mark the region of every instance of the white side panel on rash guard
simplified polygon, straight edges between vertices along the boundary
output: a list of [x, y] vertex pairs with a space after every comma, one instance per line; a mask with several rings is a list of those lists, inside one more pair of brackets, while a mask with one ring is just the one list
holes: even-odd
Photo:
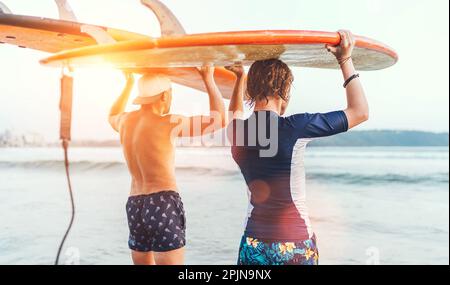
[[244, 225], [244, 229], [246, 229], [248, 224], [248, 222], [251, 217], [254, 207], [251, 203], [252, 195], [249, 189], [247, 190], [249, 202], [247, 214], [246, 220]]
[[309, 237], [312, 238], [313, 234], [312, 228], [306, 204], [306, 178], [304, 161], [304, 157], [306, 149], [307, 144], [313, 140], [311, 139], [299, 139], [294, 148], [292, 158], [290, 183], [291, 193], [292, 199], [301, 217], [305, 222], [307, 229]]

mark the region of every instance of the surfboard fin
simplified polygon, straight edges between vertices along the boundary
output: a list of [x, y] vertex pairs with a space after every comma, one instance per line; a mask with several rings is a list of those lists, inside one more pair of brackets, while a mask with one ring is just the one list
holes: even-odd
[[3, 3], [0, 0], [0, 13], [7, 14], [12, 14], [11, 10]]
[[81, 32], [87, 34], [93, 38], [98, 44], [111, 44], [116, 42], [116, 40], [104, 30], [101, 28], [96, 26], [88, 25], [84, 25], [82, 26], [81, 27]]
[[61, 20], [71, 21], [74, 22], [78, 22], [74, 12], [71, 7], [67, 0], [55, 0], [56, 3], [58, 7], [59, 15]]
[[168, 7], [158, 0], [141, 0], [141, 3], [148, 8], [153, 11], [153, 12], [157, 17], [160, 24], [161, 30], [161, 37], [170, 36], [180, 36], [186, 34], [185, 30], [179, 21], [176, 17]]

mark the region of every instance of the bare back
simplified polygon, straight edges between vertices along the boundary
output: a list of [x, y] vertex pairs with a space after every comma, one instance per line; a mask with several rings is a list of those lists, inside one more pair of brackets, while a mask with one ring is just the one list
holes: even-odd
[[174, 140], [171, 135], [172, 129], [170, 122], [170, 117], [158, 116], [150, 112], [140, 110], [126, 115], [123, 119], [120, 130], [121, 141], [124, 153], [132, 179], [131, 196], [144, 195], [170, 190], [174, 191], [178, 191], [175, 176], [175, 151]]

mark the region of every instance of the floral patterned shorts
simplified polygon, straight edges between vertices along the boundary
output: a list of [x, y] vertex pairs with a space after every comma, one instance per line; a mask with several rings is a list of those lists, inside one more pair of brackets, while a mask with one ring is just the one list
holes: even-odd
[[238, 265], [319, 265], [319, 255], [315, 235], [311, 239], [301, 242], [263, 241], [249, 237], [243, 237], [241, 243], [239, 254]]

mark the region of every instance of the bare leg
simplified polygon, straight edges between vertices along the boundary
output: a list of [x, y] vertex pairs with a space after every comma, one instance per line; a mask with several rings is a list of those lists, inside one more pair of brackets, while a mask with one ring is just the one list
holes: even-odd
[[134, 265], [156, 265], [155, 260], [154, 253], [152, 252], [142, 252], [132, 251], [132, 258]]
[[154, 258], [156, 262], [157, 265], [184, 265], [184, 257], [185, 251], [184, 247], [179, 249], [167, 252], [159, 253], [154, 253]]

